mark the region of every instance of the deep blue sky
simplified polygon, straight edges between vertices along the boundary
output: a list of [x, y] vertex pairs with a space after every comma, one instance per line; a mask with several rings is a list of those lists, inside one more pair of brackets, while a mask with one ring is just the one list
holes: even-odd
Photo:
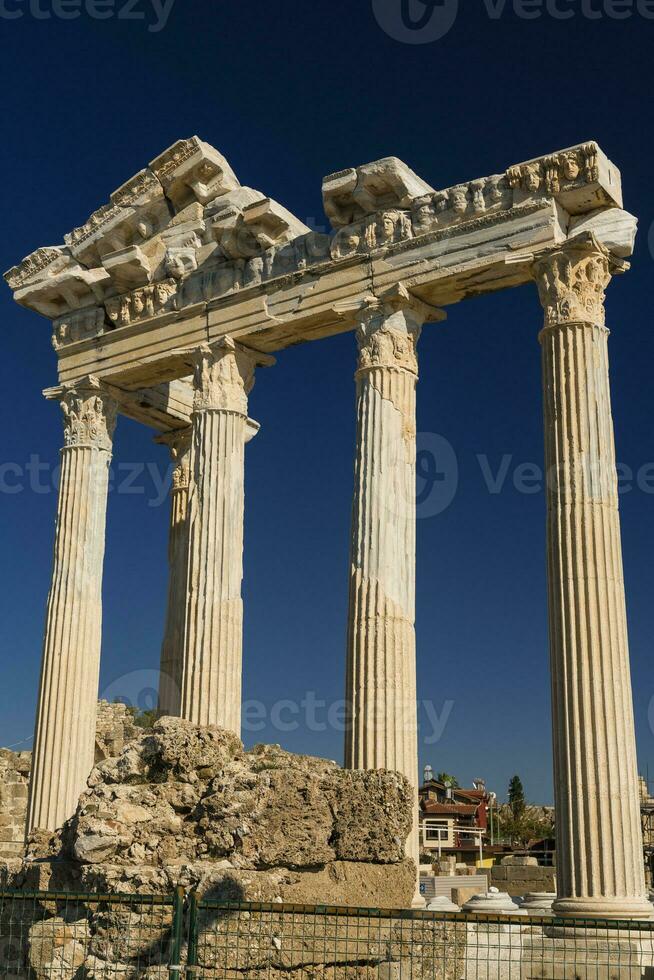
[[[39, 245], [57, 243], [113, 190], [176, 139], [196, 133], [223, 151], [243, 183], [264, 190], [307, 221], [324, 225], [320, 192], [322, 175], [392, 154], [403, 159], [437, 188], [502, 170], [510, 164], [594, 137], [622, 170], [626, 206], [641, 219], [641, 231], [632, 271], [608, 290], [617, 457], [635, 471], [654, 458], [652, 295], [654, 268], [647, 241], [653, 216], [651, 67], [654, 21], [577, 18], [522, 20], [507, 7], [500, 19], [490, 19], [483, 4], [467, 0], [447, 36], [424, 46], [400, 43], [379, 28], [369, 0], [237, 0], [177, 0], [165, 29], [153, 34], [141, 20], [38, 20], [20, 0], [5, 0], [3, 11], [22, 9], [23, 17], [0, 20], [3, 109], [0, 262], [2, 271]], [[481, 775], [503, 796], [511, 774], [520, 773], [532, 800], [551, 799], [543, 495], [518, 493], [512, 481], [516, 465], [542, 462], [539, 330], [542, 315], [534, 288], [525, 288], [451, 307], [447, 324], [426, 327], [420, 346], [419, 428], [422, 444], [447, 466], [437, 435], [449, 441], [458, 459], [458, 490], [449, 508], [418, 523], [417, 637], [420, 698], [453, 705], [441, 741], [421, 748], [421, 759], [466, 781]], [[348, 542], [354, 436], [354, 340], [350, 335], [283, 352], [275, 369], [261, 373], [249, 404], [262, 432], [248, 448], [245, 569], [245, 696], [271, 706], [279, 699], [301, 700], [308, 690], [329, 703], [343, 697]], [[15, 743], [32, 733], [56, 502], [54, 493], [5, 490], [31, 456], [53, 467], [62, 440], [59, 413], [39, 392], [57, 380], [47, 321], [14, 305], [6, 287], [1, 292], [2, 390], [0, 536], [0, 744]], [[150, 684], [148, 673], [124, 680], [124, 674], [157, 669], [166, 594], [167, 505], [153, 507], [153, 481], [140, 476], [141, 493], [111, 493], [108, 520], [102, 690], [130, 693]], [[623, 535], [640, 764], [654, 769], [654, 739], [647, 712], [654, 691], [652, 658], [654, 495], [635, 488], [622, 496]], [[150, 463], [165, 469], [167, 458], [148, 430], [122, 419], [114, 447], [116, 464]], [[246, 741], [267, 740], [341, 760], [341, 734], [299, 729], [248, 733]], [[484, 455], [492, 473], [510, 456], [507, 479], [500, 493], [489, 494], [477, 456]], [[152, 14], [148, 0], [133, 8]]]

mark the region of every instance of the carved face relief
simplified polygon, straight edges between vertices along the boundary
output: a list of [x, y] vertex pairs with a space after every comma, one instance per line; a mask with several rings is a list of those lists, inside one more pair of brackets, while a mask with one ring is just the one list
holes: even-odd
[[466, 190], [462, 189], [456, 189], [451, 192], [451, 203], [453, 211], [457, 214], [460, 215], [464, 214], [467, 210], [468, 206], [468, 199]]
[[430, 202], [425, 202], [418, 207], [413, 213], [413, 226], [414, 234], [418, 236], [428, 233], [431, 229], [439, 223], [434, 209]]
[[568, 154], [563, 157], [562, 166], [564, 177], [568, 180], [576, 180], [580, 173], [580, 166], [575, 154]]
[[334, 258], [346, 258], [356, 253], [359, 249], [361, 242], [361, 237], [358, 231], [351, 227], [345, 229], [337, 234], [333, 240], [332, 253]]
[[541, 176], [538, 168], [534, 166], [526, 166], [524, 170], [524, 185], [526, 190], [532, 193], [538, 190], [541, 185]]
[[434, 195], [433, 202], [433, 206], [437, 214], [446, 211], [449, 203], [447, 194], [440, 192]]
[[131, 318], [130, 311], [130, 304], [129, 297], [121, 297], [118, 320], [121, 325], [125, 325], [129, 323]]
[[486, 204], [484, 194], [484, 185], [482, 181], [471, 184], [472, 202], [473, 210], [478, 213], [484, 212], [486, 209]]
[[164, 306], [174, 291], [174, 287], [170, 283], [160, 282], [154, 285], [154, 296], [156, 304], [160, 308]]
[[380, 224], [380, 243], [387, 243], [393, 241], [395, 234], [395, 222], [392, 215], [389, 213], [385, 213], [382, 217]]

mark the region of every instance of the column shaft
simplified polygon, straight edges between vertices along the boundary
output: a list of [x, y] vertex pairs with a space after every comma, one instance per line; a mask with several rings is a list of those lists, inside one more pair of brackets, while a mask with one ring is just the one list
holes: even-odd
[[[195, 394], [190, 462], [189, 521], [189, 543], [182, 696], [182, 716], [197, 724], [222, 726], [240, 734], [241, 705], [243, 605], [241, 595], [243, 571], [244, 446], [258, 428], [247, 418], [247, 395], [253, 385], [255, 362], [253, 356], [226, 338], [216, 344], [202, 348], [196, 357]], [[271, 363], [271, 358], [258, 358], [259, 363]]]
[[554, 907], [558, 914], [609, 916], [651, 916], [651, 906], [646, 900], [638, 789], [636, 748], [629, 660], [614, 442], [608, 371], [608, 331], [604, 325], [603, 296], [610, 277], [608, 257], [596, 242], [574, 244], [542, 261], [535, 270], [547, 316], [542, 336], [546, 471], [548, 476], [547, 526], [554, 763], [556, 810], [558, 900]]
[[357, 376], [357, 437], [350, 576], [346, 694], [350, 714], [345, 746], [345, 763], [348, 768], [397, 770], [405, 775], [415, 790], [414, 825], [406, 849], [418, 865], [418, 770], [415, 635], [415, 596], [416, 398], [417, 364], [415, 346], [420, 332], [419, 319], [409, 310], [373, 310], [366, 316], [358, 332], [360, 358]]
[[187, 428], [161, 437], [157, 440], [169, 446], [174, 465], [171, 493], [171, 511], [168, 554], [169, 568], [169, 581], [166, 620], [161, 655], [158, 711], [160, 715], [180, 716], [181, 700], [183, 672], [184, 634], [186, 606], [188, 561], [188, 506], [191, 429]]
[[40, 688], [36, 720], [27, 831], [37, 828], [54, 830], [72, 815], [94, 762], [96, 711], [98, 692], [102, 617], [101, 594], [109, 463], [111, 458], [111, 438], [115, 421], [115, 405], [95, 386], [90, 385], [62, 393], [67, 443], [61, 453], [61, 470], [52, 580], [47, 609]]

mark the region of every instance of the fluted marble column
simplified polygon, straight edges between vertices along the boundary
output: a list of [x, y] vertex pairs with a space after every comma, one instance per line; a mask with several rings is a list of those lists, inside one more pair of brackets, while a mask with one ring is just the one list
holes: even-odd
[[160, 715], [180, 716], [183, 669], [184, 631], [186, 608], [188, 560], [188, 501], [190, 473], [191, 428], [184, 429], [168, 433], [155, 440], [168, 445], [174, 465], [171, 492], [171, 509], [168, 556], [169, 566], [169, 580], [166, 621], [161, 653], [158, 710]]
[[345, 746], [345, 764], [349, 769], [394, 769], [404, 774], [416, 791], [414, 825], [406, 850], [418, 865], [418, 770], [415, 629], [416, 388], [418, 373], [416, 346], [426, 314], [419, 304], [397, 302], [373, 305], [362, 314], [358, 331], [359, 361], [357, 375], [357, 436], [351, 546], [346, 691], [349, 714]]
[[80, 384], [56, 391], [64, 413], [64, 446], [62, 454], [52, 582], [48, 600], [28, 811], [27, 833], [36, 828], [55, 830], [72, 814], [93, 765], [101, 642], [101, 594], [108, 478], [117, 407], [96, 379], [90, 378]]
[[557, 915], [651, 917], [653, 908], [646, 900], [637, 775], [637, 765], [624, 592], [615, 454], [608, 371], [608, 331], [605, 325], [604, 292], [611, 275], [609, 254], [594, 238], [588, 236], [572, 242], [535, 264], [535, 275], [545, 313], [545, 325], [540, 337], [542, 347], [546, 470], [548, 476], [547, 527], [554, 764], [557, 842]]
[[188, 588], [185, 627], [181, 716], [199, 725], [219, 725], [240, 734], [241, 705], [243, 605], [241, 595], [243, 569], [244, 451], [246, 442], [256, 433], [258, 426], [247, 418], [247, 396], [253, 385], [256, 364], [271, 364], [273, 359], [250, 353], [227, 337], [197, 350], [195, 361], [195, 394], [190, 461]]

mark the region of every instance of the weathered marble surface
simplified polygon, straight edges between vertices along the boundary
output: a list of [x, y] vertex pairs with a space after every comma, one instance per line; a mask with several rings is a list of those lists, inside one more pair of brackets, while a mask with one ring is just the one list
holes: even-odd
[[[275, 351], [296, 342], [356, 328], [356, 312], [369, 297], [402, 284], [433, 307], [455, 302], [470, 295], [528, 281], [531, 255], [563, 242], [578, 222], [590, 221], [597, 236], [627, 255], [634, 222], [621, 211], [621, 174], [593, 142], [509, 168], [505, 172], [436, 191], [397, 158], [388, 158], [325, 177], [322, 193], [333, 233], [313, 231], [263, 193], [241, 186], [222, 154], [196, 137], [176, 143], [117, 191], [59, 246], [38, 249], [5, 275], [18, 302], [51, 318], [62, 382], [93, 374], [112, 380], [123, 393], [184, 377], [177, 352], [230, 333], [260, 350]], [[131, 408], [156, 427], [157, 419], [145, 407]]]

